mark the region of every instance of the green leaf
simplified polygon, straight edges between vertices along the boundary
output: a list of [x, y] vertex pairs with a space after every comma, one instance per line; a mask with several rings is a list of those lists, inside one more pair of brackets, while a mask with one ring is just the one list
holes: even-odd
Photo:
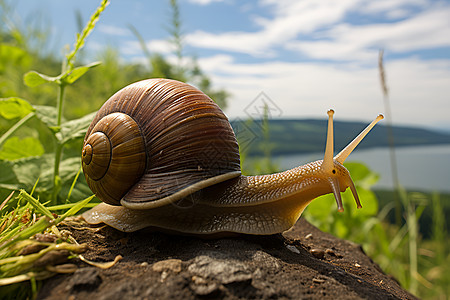
[[362, 186], [367, 189], [370, 189], [379, 179], [379, 175], [376, 173], [372, 171], [364, 164], [362, 163], [350, 162], [345, 164], [345, 166], [349, 171], [356, 185], [358, 185]]
[[0, 160], [0, 188], [11, 189], [17, 189], [21, 187], [22, 187], [19, 183], [17, 179], [13, 170], [13, 163], [6, 161]]
[[23, 118], [35, 109], [30, 105], [28, 101], [17, 97], [11, 97], [9, 98], [0, 98], [0, 114], [3, 118], [8, 119]]
[[89, 114], [77, 119], [66, 122], [61, 125], [61, 131], [57, 134], [57, 138], [61, 141], [62, 144], [66, 143], [74, 139], [81, 138], [85, 136], [87, 129], [95, 116], [96, 112]]
[[44, 74], [39, 73], [35, 71], [28, 71], [24, 76], [24, 82], [27, 86], [31, 87], [35, 87], [45, 83], [52, 82], [54, 82], [59, 83], [60, 81], [61, 75], [54, 77], [48, 76]]
[[365, 218], [369, 216], [375, 216], [378, 212], [378, 200], [375, 194], [375, 193], [370, 190], [361, 187], [356, 189], [362, 202], [362, 206], [364, 206], [360, 209], [355, 209], [357, 214], [361, 215]]
[[[0, 48], [0, 72], [4, 71], [6, 66], [10, 64], [11, 66], [15, 66], [15, 68], [19, 67], [23, 67], [24, 69], [28, 69], [31, 64], [33, 60], [32, 56], [27, 51], [16, 46], [9, 45], [3, 42], [2, 41]], [[11, 31], [8, 33], [14, 35]]]
[[79, 156], [67, 158], [61, 161], [60, 168], [60, 175], [62, 183], [64, 184], [68, 182], [72, 183], [72, 180], [76, 175], [81, 165], [81, 155]]
[[[88, 186], [84, 177], [84, 175], [83, 175], [78, 178], [78, 179], [73, 190], [72, 191], [70, 199], [82, 199], [87, 197], [92, 194], [92, 192]], [[62, 187], [61, 191], [61, 195], [65, 196], [68, 195], [70, 188], [68, 182]], [[99, 202], [98, 198], [96, 198], [96, 201]], [[72, 178], [70, 179], [73, 179], [73, 175]]]
[[101, 64], [101, 62], [93, 62], [93, 63], [75, 68], [71, 71], [66, 73], [61, 77], [61, 81], [65, 84], [71, 84], [73, 83], [86, 73], [89, 69], [93, 68]]
[[4, 144], [6, 140], [8, 140], [10, 136], [11, 136], [21, 127], [29, 120], [35, 116], [35, 112], [31, 112], [25, 116], [18, 121], [4, 133], [0, 136], [0, 147]]
[[55, 107], [49, 106], [42, 106], [37, 105], [33, 106], [35, 108], [36, 116], [36, 117], [45, 124], [46, 124], [48, 128], [52, 130], [53, 132], [57, 132], [56, 120], [57, 118], [57, 111]]
[[[54, 153], [48, 153], [39, 157], [27, 158], [14, 161], [14, 165], [12, 166], [12, 170], [16, 179], [15, 180], [27, 189], [31, 189], [39, 177], [39, 183], [36, 190], [40, 193], [44, 191], [49, 192], [53, 189]], [[81, 157], [80, 156], [67, 158], [61, 161], [59, 173], [60, 182], [63, 187], [70, 185], [81, 165]], [[72, 197], [82, 197], [91, 194], [85, 183], [83, 185], [83, 192], [75, 191]], [[64, 191], [67, 195], [68, 186]], [[5, 178], [7, 178], [7, 174], [5, 174]]]
[[308, 214], [310, 214], [316, 218], [320, 220], [325, 221], [328, 215], [331, 214], [333, 208], [334, 202], [334, 196], [332, 195], [325, 195], [315, 199], [309, 204], [307, 208]]
[[[78, 157], [73, 157], [67, 158], [61, 161], [59, 171], [59, 176], [60, 184], [63, 185], [68, 182], [71, 182], [74, 177], [79, 169], [81, 164], [81, 156], [76, 156]], [[45, 161], [45, 164], [51, 164], [51, 166], [41, 170], [40, 175], [40, 182], [39, 186], [45, 185], [51, 187], [53, 184], [52, 180], [53, 178], [53, 161]]]
[[39, 184], [37, 188], [40, 190], [44, 190], [52, 188], [52, 184], [48, 178], [43, 178], [40, 173], [45, 170], [53, 170], [53, 162], [54, 158], [52, 154], [44, 154], [43, 156], [22, 159], [15, 161], [12, 169], [16, 178], [18, 182], [24, 185], [27, 189], [31, 189], [34, 185], [37, 179], [39, 178]]
[[18, 137], [11, 137], [5, 142], [0, 152], [0, 159], [9, 160], [16, 160], [22, 158], [36, 156], [40, 156], [44, 153], [44, 149], [42, 145], [38, 139], [31, 137], [27, 137], [23, 139], [19, 139]]

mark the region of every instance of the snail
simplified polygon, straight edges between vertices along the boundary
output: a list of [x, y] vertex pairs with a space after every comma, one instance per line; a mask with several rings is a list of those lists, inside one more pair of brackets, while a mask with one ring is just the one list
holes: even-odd
[[293, 226], [309, 203], [319, 195], [334, 193], [339, 211], [344, 211], [340, 193], [350, 188], [358, 208], [362, 207], [354, 184], [343, 162], [364, 137], [383, 116], [379, 116], [333, 159], [333, 110], [328, 110], [328, 130], [324, 159], [271, 175], [247, 176], [241, 175], [239, 147], [228, 119], [217, 105], [206, 95], [189, 84], [167, 79], [149, 79], [134, 83], [117, 92], [100, 108], [87, 131], [82, 150], [82, 165], [86, 180], [90, 188], [103, 202], [83, 214], [83, 218], [90, 224], [105, 223], [121, 231], [130, 232], [148, 227], [169, 232], [197, 235], [208, 235], [232, 233], [267, 235], [283, 232]]

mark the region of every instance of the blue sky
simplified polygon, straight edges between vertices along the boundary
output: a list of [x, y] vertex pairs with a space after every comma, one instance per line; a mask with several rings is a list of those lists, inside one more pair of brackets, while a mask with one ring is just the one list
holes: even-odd
[[[196, 56], [201, 67], [211, 78], [214, 86], [226, 89], [232, 95], [225, 113], [231, 118], [246, 117], [245, 109], [263, 91], [278, 108], [281, 117], [292, 118], [326, 117], [327, 109], [333, 107], [336, 112], [335, 119], [370, 121], [384, 109], [377, 67], [378, 52], [381, 47], [385, 52], [385, 64], [394, 124], [432, 127], [450, 131], [450, 0], [263, 0], [255, 1], [221, 0], [179, 0], [183, 27], [186, 64], [191, 56]], [[117, 47], [124, 61], [143, 61], [143, 54], [135, 38], [127, 27], [130, 23], [142, 34], [151, 50], [161, 53], [174, 60], [173, 50], [167, 40], [169, 35], [166, 29], [170, 16], [169, 1], [112, 0], [100, 20], [95, 31], [88, 39], [86, 48], [93, 57], [106, 45]], [[20, 0], [15, 3], [19, 18], [38, 14], [52, 30], [51, 48], [57, 52], [66, 44], [72, 45], [76, 31], [75, 10], [80, 10], [85, 23], [100, 1], [88, 0], [69, 1], [53, 0]]]

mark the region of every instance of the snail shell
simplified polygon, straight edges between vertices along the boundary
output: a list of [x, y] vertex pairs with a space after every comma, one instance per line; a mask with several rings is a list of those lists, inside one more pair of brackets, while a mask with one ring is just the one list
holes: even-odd
[[207, 235], [228, 233], [265, 234], [279, 233], [293, 226], [309, 203], [320, 195], [334, 193], [339, 212], [344, 210], [340, 193], [350, 188], [358, 208], [362, 207], [349, 171], [343, 165], [344, 161], [365, 136], [382, 117], [378, 117], [338, 154], [333, 157], [333, 110], [329, 111], [327, 138], [324, 159], [313, 162], [276, 174], [253, 176], [242, 176], [240, 170], [239, 148], [233, 131], [226, 117], [220, 109], [208, 96], [188, 84], [166, 79], [150, 79], [131, 84], [113, 95], [99, 110], [86, 134], [82, 152], [82, 164], [87, 182], [92, 191], [104, 202], [83, 214], [86, 221], [92, 224], [104, 222], [120, 230], [128, 232], [147, 227], [153, 227], [172, 232]]
[[161, 205], [161, 201], [175, 201], [203, 188], [240, 175], [240, 165], [239, 148], [233, 131], [227, 118], [218, 106], [205, 94], [188, 84], [166, 79], [148, 79], [130, 85], [117, 92], [99, 110], [87, 131], [82, 151], [82, 165], [87, 182], [92, 191], [104, 202], [113, 205], [124, 203], [145, 208]]

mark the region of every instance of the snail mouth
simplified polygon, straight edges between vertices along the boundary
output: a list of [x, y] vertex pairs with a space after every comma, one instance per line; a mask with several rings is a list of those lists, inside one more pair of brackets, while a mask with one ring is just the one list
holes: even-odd
[[[339, 183], [339, 179], [335, 177], [332, 177], [328, 179], [328, 180], [336, 201], [338, 210], [339, 212], [343, 212], [344, 210], [341, 194], [341, 184]], [[357, 193], [356, 188], [350, 176], [348, 174], [348, 179], [346, 183], [346, 188], [349, 187], [352, 193], [358, 208], [358, 209], [363, 207], [362, 206], [360, 202], [359, 197]]]

